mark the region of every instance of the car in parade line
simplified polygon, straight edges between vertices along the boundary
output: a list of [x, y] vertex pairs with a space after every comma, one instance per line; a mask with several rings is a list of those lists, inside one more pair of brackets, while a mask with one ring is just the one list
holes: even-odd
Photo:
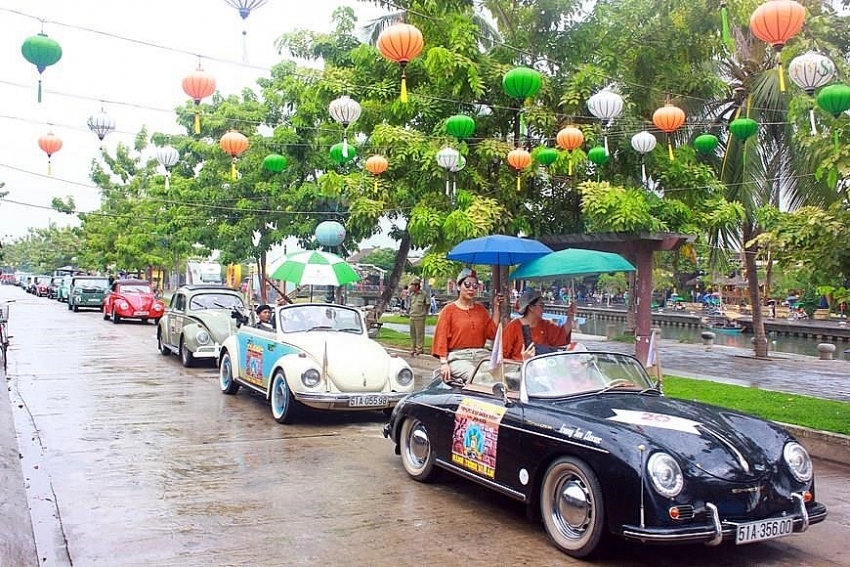
[[294, 422], [305, 407], [322, 410], [382, 410], [387, 412], [413, 390], [413, 372], [404, 358], [389, 354], [382, 345], [370, 338], [360, 310], [354, 307], [323, 303], [299, 303], [274, 307], [273, 330], [245, 324], [223, 344], [219, 361], [220, 385], [223, 394], [236, 394], [241, 386], [264, 397], [270, 403], [272, 416], [277, 422], [287, 424]]
[[69, 288], [68, 309], [77, 312], [81, 308], [93, 308], [99, 311], [102, 309], [103, 300], [109, 287], [108, 277], [102, 276], [76, 275], [72, 277]]
[[40, 275], [35, 277], [31, 293], [39, 297], [49, 297], [50, 291], [50, 283], [53, 276], [45, 275]]
[[220, 285], [201, 284], [182, 286], [173, 293], [170, 302], [157, 326], [157, 347], [163, 355], [174, 353], [179, 355], [183, 366], [192, 367], [197, 359], [217, 361], [221, 345], [227, 337], [236, 332], [237, 320], [233, 318], [233, 310], [241, 311], [246, 308], [241, 294], [237, 291]]
[[526, 504], [529, 513], [541, 518], [550, 540], [564, 553], [581, 559], [593, 555], [609, 537], [654, 544], [746, 544], [799, 533], [827, 518], [827, 508], [816, 500], [812, 461], [803, 446], [777, 424], [721, 407], [665, 397], [636, 358], [616, 353], [559, 351], [536, 356], [521, 364], [510, 362], [493, 366], [483, 360], [468, 384], [446, 384], [437, 376], [430, 385], [399, 402], [383, 432], [393, 441], [407, 475], [422, 483], [447, 470]]
[[59, 280], [59, 284], [57, 289], [57, 293], [56, 297], [57, 301], [67, 303], [69, 297], [70, 285], [74, 275], [63, 275]]
[[103, 303], [103, 317], [105, 321], [111, 318], [112, 322], [117, 324], [123, 319], [138, 319], [145, 323], [152, 318], [156, 324], [165, 312], [165, 304], [156, 297], [150, 282], [144, 280], [128, 279], [118, 279], [112, 283]]

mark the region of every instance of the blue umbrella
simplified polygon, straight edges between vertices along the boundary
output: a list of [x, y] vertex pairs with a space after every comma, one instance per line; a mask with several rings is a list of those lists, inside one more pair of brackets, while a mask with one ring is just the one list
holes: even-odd
[[528, 262], [520, 266], [511, 274], [510, 279], [536, 279], [575, 276], [597, 274], [613, 272], [628, 272], [635, 271], [635, 267], [619, 254], [592, 250], [567, 248]]
[[523, 263], [552, 253], [551, 249], [536, 240], [504, 235], [491, 235], [464, 241], [455, 246], [447, 255], [447, 259], [473, 264], [507, 266]]

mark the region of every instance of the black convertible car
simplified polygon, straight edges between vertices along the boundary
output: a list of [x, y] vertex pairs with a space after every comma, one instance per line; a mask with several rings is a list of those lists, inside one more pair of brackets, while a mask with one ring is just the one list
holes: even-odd
[[406, 472], [415, 480], [426, 482], [441, 468], [477, 482], [527, 504], [533, 513], [539, 511], [548, 534], [558, 548], [575, 558], [592, 555], [604, 537], [613, 534], [629, 540], [659, 544], [702, 543], [715, 546], [725, 540], [743, 544], [786, 536], [826, 519], [827, 508], [816, 501], [812, 463], [806, 450], [778, 425], [755, 417], [709, 405], [664, 397], [637, 359], [623, 354], [596, 352], [558, 352], [535, 357], [520, 365], [509, 362], [491, 369], [483, 360], [469, 384], [447, 385], [437, 378], [423, 390], [406, 396], [395, 408], [383, 434], [393, 440]]

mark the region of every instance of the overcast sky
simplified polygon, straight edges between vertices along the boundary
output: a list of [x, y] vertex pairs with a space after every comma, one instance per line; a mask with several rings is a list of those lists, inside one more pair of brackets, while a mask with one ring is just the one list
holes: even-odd
[[[110, 150], [120, 141], [130, 145], [142, 125], [151, 132], [184, 133], [174, 120], [174, 108], [188, 99], [181, 89], [182, 78], [197, 66], [199, 54], [205, 70], [216, 76], [218, 91], [225, 95], [237, 93], [246, 86], [256, 87], [256, 77], [268, 75], [267, 70], [281, 59], [272, 45], [281, 34], [299, 28], [330, 32], [332, 11], [341, 4], [354, 7], [361, 25], [382, 13], [375, 5], [354, 0], [270, 0], [247, 18], [248, 64], [242, 64], [242, 19], [224, 0], [148, 0], [141, 2], [106, 0], [4, 0], [0, 5], [0, 48], [3, 64], [0, 69], [0, 179], [9, 193], [0, 206], [0, 241], [25, 235], [29, 227], [46, 227], [51, 220], [63, 226], [75, 221], [50, 209], [51, 198], [73, 196], [80, 212], [98, 208], [100, 193], [88, 178], [91, 160], [97, 157], [100, 141], [86, 126], [88, 117], [103, 107], [116, 120], [116, 130], [103, 141]], [[37, 103], [37, 70], [20, 55], [24, 39], [41, 31], [41, 19], [45, 20], [44, 32], [63, 46], [62, 59], [43, 73], [43, 103]], [[52, 177], [47, 177], [47, 157], [38, 146], [38, 137], [50, 131], [62, 138], [64, 147], [53, 156]], [[378, 239], [370, 243], [387, 246], [392, 241]]]

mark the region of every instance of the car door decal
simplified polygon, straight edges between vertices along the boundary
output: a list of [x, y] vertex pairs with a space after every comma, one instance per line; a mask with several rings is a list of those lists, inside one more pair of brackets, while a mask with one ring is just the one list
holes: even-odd
[[264, 351], [263, 346], [249, 341], [246, 346], [245, 351], [246, 355], [245, 370], [245, 374], [246, 380], [254, 384], [259, 385], [263, 385], [263, 359]]
[[455, 414], [452, 448], [452, 462], [471, 471], [491, 479], [495, 478], [495, 470], [497, 462], [497, 450], [499, 426], [507, 408], [464, 397]]

